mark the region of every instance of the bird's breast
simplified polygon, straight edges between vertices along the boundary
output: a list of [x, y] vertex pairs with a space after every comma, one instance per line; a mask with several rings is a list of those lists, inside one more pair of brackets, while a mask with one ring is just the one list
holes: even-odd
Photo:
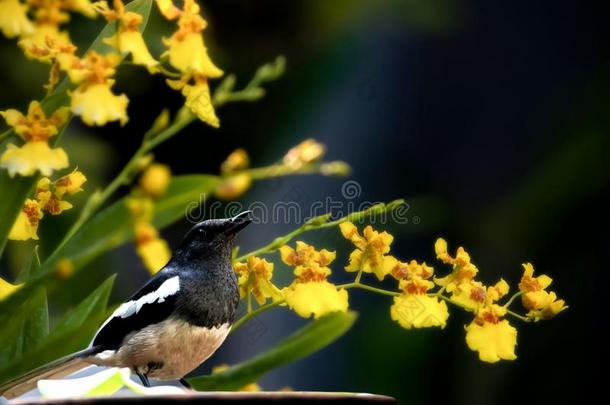
[[151, 378], [162, 379], [176, 379], [181, 378], [196, 368], [214, 353], [226, 338], [230, 330], [230, 324], [223, 324], [217, 327], [207, 327], [195, 326], [182, 319], [169, 319], [157, 324], [150, 325], [143, 329], [128, 335], [118, 351], [109, 358], [106, 365], [129, 367], [136, 371], [141, 370]]

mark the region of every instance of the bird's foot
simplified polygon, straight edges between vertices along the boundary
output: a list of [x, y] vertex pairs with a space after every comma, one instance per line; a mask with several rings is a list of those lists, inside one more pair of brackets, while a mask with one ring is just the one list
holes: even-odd
[[182, 378], [178, 380], [186, 389], [193, 390], [193, 389], [190, 383], [183, 378]]
[[147, 375], [146, 374], [136, 373], [137, 375], [140, 379], [142, 383], [145, 387], [150, 387], [150, 383]]

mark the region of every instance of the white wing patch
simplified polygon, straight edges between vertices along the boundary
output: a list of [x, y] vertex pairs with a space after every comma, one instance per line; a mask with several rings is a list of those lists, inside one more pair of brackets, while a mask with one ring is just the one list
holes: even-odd
[[145, 304], [163, 303], [166, 298], [177, 293], [180, 289], [180, 283], [179, 276], [175, 276], [163, 282], [158, 289], [143, 296], [138, 299], [127, 302], [120, 305], [98, 330], [90, 345], [91, 346], [97, 335], [111, 320], [118, 317], [122, 318], [126, 318], [138, 313]]
[[118, 317], [125, 318], [138, 313], [143, 306], [147, 304], [158, 303], [163, 303], [167, 297], [173, 295], [179, 291], [180, 287], [179, 276], [175, 276], [162, 283], [157, 290], [147, 294], [134, 301], [130, 301], [121, 305], [114, 313], [112, 317]]

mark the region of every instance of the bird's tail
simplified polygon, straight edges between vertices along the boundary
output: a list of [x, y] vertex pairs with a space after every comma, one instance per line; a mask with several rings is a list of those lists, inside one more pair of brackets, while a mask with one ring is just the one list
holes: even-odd
[[95, 348], [88, 348], [59, 359], [37, 368], [19, 377], [5, 383], [0, 386], [0, 395], [8, 399], [15, 398], [37, 387], [37, 382], [42, 379], [49, 379], [54, 378], [59, 379], [67, 376], [91, 364], [84, 360], [96, 351]]

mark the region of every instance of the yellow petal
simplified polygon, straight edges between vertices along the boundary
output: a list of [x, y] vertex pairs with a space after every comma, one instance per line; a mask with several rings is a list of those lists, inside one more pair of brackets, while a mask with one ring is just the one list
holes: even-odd
[[25, 117], [22, 113], [15, 109], [9, 109], [5, 111], [0, 111], [0, 115], [5, 119], [6, 123], [10, 126], [15, 127], [18, 123], [20, 121]]
[[439, 327], [444, 328], [449, 315], [446, 303], [435, 297], [430, 297], [426, 295], [417, 295], [409, 294], [399, 296], [394, 298], [394, 303], [391, 307], [390, 311], [392, 319], [396, 321], [403, 327], [407, 329], [415, 328], [434, 327]]
[[172, 0], [156, 0], [156, 3], [161, 14], [167, 19], [171, 20], [176, 18], [180, 15], [180, 11], [174, 4]]
[[466, 281], [455, 285], [451, 292], [451, 296], [452, 300], [472, 311], [476, 310], [485, 303], [486, 293], [485, 287], [482, 283], [474, 281]]
[[62, 198], [65, 195], [72, 195], [81, 191], [82, 191], [82, 186], [87, 180], [83, 173], [77, 170], [67, 175], [62, 177], [55, 181], [55, 194], [58, 198]]
[[344, 269], [348, 272], [356, 272], [361, 270], [362, 255], [362, 251], [361, 251], [357, 249], [350, 254], [348, 267], [347, 265]]
[[97, 14], [93, 5], [89, 0], [72, 0], [70, 3], [70, 9], [73, 11], [78, 12], [83, 15], [89, 18], [96, 18]]
[[203, 37], [200, 33], [188, 33], [181, 41], [173, 38], [165, 42], [169, 44], [169, 61], [174, 67], [184, 73], [192, 73], [202, 75], [209, 78], [217, 78], [222, 76], [224, 72], [216, 66], [211, 60], [207, 52], [207, 49], [204, 44]]
[[137, 247], [137, 252], [151, 275], [156, 273], [164, 266], [168, 263], [171, 258], [171, 252], [167, 243], [161, 239], [155, 239]]
[[22, 284], [18, 284], [14, 285], [8, 282], [1, 278], [0, 279], [0, 301], [4, 300], [16, 291], [24, 285]]
[[130, 53], [132, 56], [132, 63], [139, 65], [146, 66], [151, 73], [156, 72], [159, 64], [152, 56], [149, 51], [142, 35], [139, 31], [124, 31], [117, 35], [104, 39], [104, 42], [109, 44], [118, 49], [122, 53]]
[[274, 302], [282, 299], [283, 297], [281, 290], [277, 287], [269, 280], [261, 278], [256, 278], [252, 292], [259, 305], [262, 305], [266, 302], [267, 298], [271, 298]]
[[166, 164], [153, 163], [144, 172], [140, 178], [139, 183], [143, 191], [154, 197], [159, 197], [164, 194], [169, 184], [171, 176], [171, 169]]
[[279, 248], [281, 259], [284, 263], [290, 266], [294, 266], [297, 265], [296, 259], [296, 253], [295, 251], [292, 247], [285, 245]]
[[147, 222], [151, 221], [154, 213], [154, 203], [152, 199], [148, 197], [132, 197], [127, 199], [126, 204], [136, 222]]
[[38, 170], [42, 175], [47, 176], [51, 175], [53, 171], [62, 169], [68, 166], [68, 157], [65, 151], [61, 148], [50, 148], [47, 142], [26, 142], [23, 146], [18, 147], [12, 144], [8, 145], [6, 150], [0, 158], [0, 167], [7, 169], [11, 177], [17, 174], [24, 176], [31, 176]]
[[495, 324], [486, 322], [482, 325], [473, 322], [466, 327], [466, 341], [470, 349], [479, 353], [480, 360], [485, 362], [494, 363], [502, 359], [507, 360], [516, 360], [515, 350], [517, 333], [515, 328], [511, 326], [507, 320], [502, 320]]
[[27, 17], [28, 6], [22, 3], [18, 0], [0, 0], [0, 29], [4, 35], [9, 38], [13, 38], [19, 36], [31, 34], [34, 32], [34, 28], [31, 22]]
[[347, 221], [349, 222], [344, 222], [339, 225], [341, 233], [346, 239], [351, 240], [353, 236], [354, 235], [358, 233], [357, 227], [351, 222]]
[[71, 95], [71, 109], [74, 114], [80, 116], [87, 125], [94, 126], [92, 125], [102, 126], [111, 121], [119, 121], [123, 126], [128, 120], [127, 111], [126, 111], [129, 100], [124, 94], [118, 96], [112, 93], [109, 85], [105, 84], [96, 84], [83, 88], [79, 86]]
[[47, 42], [47, 38], [64, 43], [70, 43], [70, 39], [68, 33], [64, 31], [60, 31], [59, 26], [54, 24], [36, 24], [33, 31], [30, 35], [22, 36], [23, 39], [18, 42], [19, 46], [24, 50], [27, 57], [33, 58], [37, 57], [28, 51], [34, 46], [41, 48], [45, 47]]
[[530, 263], [523, 263], [522, 265], [524, 269], [524, 276], [529, 276], [529, 277], [533, 276], [534, 270], [533, 265]]
[[536, 278], [541, 288], [545, 289], [546, 288], [552, 283], [552, 279], [548, 276], [543, 274]]
[[221, 200], [232, 200], [237, 198], [244, 194], [249, 188], [251, 184], [251, 178], [249, 174], [245, 173], [240, 173], [223, 180], [218, 186], [214, 192], [215, 197]]
[[297, 170], [306, 164], [320, 160], [323, 156], [326, 150], [326, 147], [315, 140], [311, 138], [302, 142], [289, 150], [284, 157], [283, 160], [284, 165], [294, 170]]
[[249, 166], [249, 157], [246, 151], [240, 148], [241, 149], [237, 149], [230, 154], [221, 165], [221, 172], [225, 173], [229, 173], [235, 171], [244, 169]]
[[185, 105], [202, 121], [217, 129], [220, 125], [220, 123], [213, 105], [207, 80], [199, 81], [193, 85], [187, 85], [182, 89], [182, 93], [186, 98]]
[[312, 314], [315, 319], [332, 312], [346, 312], [348, 309], [348, 295], [346, 290], [342, 289], [339, 290], [332, 284], [323, 280], [323, 282], [316, 282], [296, 283], [289, 287], [282, 290], [288, 306], [296, 312], [300, 317], [309, 318]]
[[8, 238], [12, 240], [16, 240], [23, 241], [31, 239], [38, 240], [37, 231], [40, 219], [44, 216], [38, 202], [34, 200], [27, 199], [24, 204], [24, 205], [10, 231]]

